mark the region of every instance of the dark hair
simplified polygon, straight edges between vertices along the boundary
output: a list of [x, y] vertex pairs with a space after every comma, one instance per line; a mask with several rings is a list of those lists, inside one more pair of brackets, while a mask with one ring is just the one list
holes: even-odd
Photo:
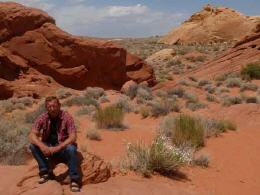
[[49, 96], [45, 98], [45, 105], [47, 105], [47, 103], [53, 100], [56, 100], [58, 104], [60, 104], [59, 99], [55, 96]]

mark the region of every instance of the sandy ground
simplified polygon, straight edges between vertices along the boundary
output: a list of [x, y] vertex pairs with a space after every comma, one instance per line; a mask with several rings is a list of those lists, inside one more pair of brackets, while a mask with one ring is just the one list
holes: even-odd
[[[208, 168], [192, 167], [183, 167], [180, 171], [187, 177], [183, 178], [177, 177], [173, 179], [157, 176], [147, 179], [135, 174], [131, 173], [124, 176], [120, 175], [113, 177], [104, 183], [84, 186], [80, 194], [96, 194], [101, 195], [106, 194], [121, 195], [166, 194], [185, 194], [226, 195], [233, 194], [244, 195], [248, 194], [252, 195], [256, 195], [260, 194], [260, 158], [259, 154], [260, 148], [260, 106], [255, 104], [249, 104], [237, 105], [225, 108], [213, 104], [207, 109], [201, 110], [197, 113], [205, 116], [223, 119], [230, 119], [237, 123], [238, 127], [238, 131], [230, 131], [221, 135], [221, 136], [208, 139], [205, 147], [199, 152], [209, 154], [210, 158], [210, 164]], [[102, 142], [90, 141], [85, 138], [85, 129], [93, 125], [89, 118], [83, 117], [79, 118], [81, 126], [78, 138], [80, 145], [86, 145], [88, 151], [93, 152], [114, 164], [118, 163], [125, 153], [125, 147], [126, 143], [141, 140], [145, 143], [149, 143], [155, 135], [159, 122], [161, 118], [155, 119], [153, 118], [143, 119], [138, 115], [131, 113], [126, 116], [125, 123], [128, 128], [123, 131], [113, 131], [101, 130]], [[37, 168], [35, 168], [35, 162], [31, 161], [26, 166], [0, 166], [0, 194], [37, 194], [37, 195], [50, 193], [53, 194], [71, 194], [68, 189], [68, 186], [62, 186], [55, 181], [42, 185], [37, 184]], [[26, 186], [22, 188], [17, 186], [18, 181], [29, 172], [32, 172], [34, 176], [28, 179]]]

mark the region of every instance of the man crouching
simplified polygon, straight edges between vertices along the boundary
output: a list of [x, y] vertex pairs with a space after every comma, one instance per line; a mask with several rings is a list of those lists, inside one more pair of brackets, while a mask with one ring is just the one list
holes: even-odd
[[39, 166], [39, 174], [40, 176], [39, 183], [44, 183], [53, 177], [53, 173], [50, 168], [49, 161], [53, 158], [66, 162], [69, 170], [69, 174], [71, 183], [71, 191], [80, 191], [80, 173], [78, 169], [78, 165], [79, 161], [77, 154], [76, 135], [76, 130], [75, 125], [73, 119], [69, 113], [60, 109], [61, 105], [57, 97], [52, 96], [45, 99], [45, 106], [47, 111], [39, 116], [34, 123], [29, 135], [30, 145], [30, 149]]

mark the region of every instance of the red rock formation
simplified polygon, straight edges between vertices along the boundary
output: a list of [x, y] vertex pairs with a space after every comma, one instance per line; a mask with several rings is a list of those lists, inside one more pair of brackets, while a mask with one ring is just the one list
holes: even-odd
[[[0, 63], [0, 80], [8, 81], [13, 87], [19, 85], [19, 90], [14, 90], [16, 94], [21, 95], [21, 91], [25, 90], [24, 85], [28, 85], [28, 79], [33, 72], [41, 80], [46, 80], [40, 84], [46, 87], [48, 84], [47, 80], [42, 78], [47, 76], [53, 78], [54, 82], [50, 85], [56, 87], [55, 83], [68, 87], [81, 90], [89, 86], [97, 86], [105, 88], [120, 89], [123, 84], [128, 80], [133, 80], [137, 82], [147, 81], [152, 85], [154, 82], [153, 69], [138, 58], [127, 53], [127, 51], [110, 42], [93, 39], [85, 39], [70, 35], [57, 27], [54, 20], [44, 12], [37, 9], [27, 8], [21, 5], [14, 3], [0, 3]], [[31, 93], [38, 93], [37, 88], [37, 83], [34, 83], [34, 88], [30, 86]]]
[[201, 11], [194, 14], [187, 20], [177, 27], [172, 30], [163, 37], [160, 41], [167, 44], [182, 44], [205, 43], [218, 42], [233, 41], [237, 41], [248, 35], [252, 33], [256, 27], [256, 25], [260, 23], [260, 16], [246, 16], [232, 9], [224, 7], [218, 7], [216, 8], [209, 5], [206, 5]]
[[256, 62], [260, 60], [260, 31], [258, 28], [257, 31], [249, 36], [245, 37], [245, 38], [238, 42], [237, 42], [235, 46], [214, 59], [206, 63], [201, 65], [198, 69], [188, 74], [192, 74], [201, 78], [201, 77], [208, 78], [213, 78], [218, 75], [224, 74], [224, 73], [240, 71], [242, 67], [250, 63]]

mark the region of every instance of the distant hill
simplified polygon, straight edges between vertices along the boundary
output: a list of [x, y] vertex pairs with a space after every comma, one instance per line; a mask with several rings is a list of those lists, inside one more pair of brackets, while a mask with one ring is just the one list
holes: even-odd
[[194, 14], [187, 20], [177, 27], [172, 30], [160, 39], [160, 42], [168, 44], [184, 44], [201, 43], [220, 42], [237, 41], [250, 34], [255, 31], [256, 27], [260, 22], [260, 16], [246, 16], [239, 12], [229, 8], [223, 7], [213, 7], [210, 5], [206, 5], [201, 11]]

